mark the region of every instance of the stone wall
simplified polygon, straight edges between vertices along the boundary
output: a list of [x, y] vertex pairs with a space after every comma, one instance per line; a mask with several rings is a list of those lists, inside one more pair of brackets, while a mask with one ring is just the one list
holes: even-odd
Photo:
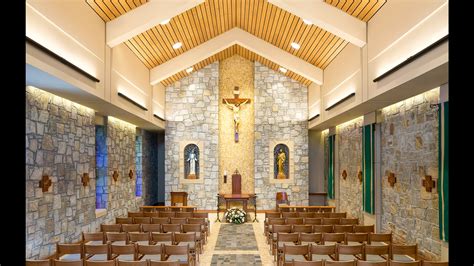
[[[256, 61], [254, 74], [255, 78], [255, 172], [255, 191], [258, 197], [258, 209], [274, 209], [276, 192], [283, 191], [287, 192], [292, 205], [308, 205], [308, 137], [307, 118], [308, 114], [307, 101], [307, 87], [287, 77], [264, 66]], [[270, 184], [270, 170], [269, 143], [275, 140], [288, 140], [294, 142], [294, 184], [282, 183]]]
[[[339, 171], [334, 171], [340, 173], [339, 176], [335, 176], [340, 182], [334, 182], [340, 186], [334, 189], [339, 191], [339, 212], [347, 212], [348, 217], [359, 218], [360, 224], [363, 224], [362, 193], [362, 185], [357, 176], [360, 169], [361, 171], [362, 149], [362, 128], [363, 118], [361, 117], [337, 126], [337, 136], [336, 134], [338, 148], [336, 161], [338, 160]], [[345, 180], [343, 179], [342, 174], [345, 169], [347, 175]]]
[[[426, 192], [422, 186], [423, 175], [430, 175], [436, 180], [438, 176], [438, 114], [436, 109], [430, 107], [430, 103], [438, 103], [439, 90], [435, 89], [383, 109], [382, 138], [382, 173], [383, 177], [382, 188], [382, 231], [393, 231], [395, 242], [410, 243], [417, 243], [422, 256], [428, 259], [439, 260], [441, 255], [441, 243], [439, 239], [438, 196], [436, 188], [430, 193]], [[387, 177], [389, 171], [395, 172], [397, 182], [393, 188], [388, 184]]]
[[[218, 106], [219, 92], [218, 88], [219, 68], [219, 62], [215, 62], [199, 70], [167, 87], [165, 92], [166, 104], [165, 157], [165, 196], [166, 204], [170, 205], [170, 191], [188, 191], [188, 205], [193, 205], [201, 209], [216, 209], [216, 197], [218, 190]], [[197, 142], [202, 141], [205, 149], [199, 153], [205, 156], [204, 168], [201, 172], [202, 183], [180, 183], [179, 168], [179, 143], [184, 140]]]
[[143, 182], [144, 186], [143, 189], [143, 193], [144, 201], [145, 205], [150, 205], [155, 204], [159, 201], [158, 198], [158, 134], [153, 132], [142, 130], [142, 160]]

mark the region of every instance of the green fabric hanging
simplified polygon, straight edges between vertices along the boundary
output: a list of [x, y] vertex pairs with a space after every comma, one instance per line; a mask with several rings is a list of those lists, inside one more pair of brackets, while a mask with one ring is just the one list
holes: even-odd
[[439, 207], [439, 230], [440, 239], [448, 242], [449, 238], [449, 118], [449, 102], [440, 103], [438, 110], [439, 126], [439, 144], [438, 173], [438, 183]]
[[362, 161], [363, 183], [363, 208], [366, 213], [374, 214], [374, 197], [375, 199], [374, 190], [374, 180], [373, 176], [374, 172], [374, 163], [373, 165], [374, 157], [374, 123], [369, 125], [363, 126], [362, 131]]
[[333, 199], [335, 198], [334, 191], [334, 149], [335, 135], [331, 135], [333, 136], [329, 136], [329, 152], [328, 157], [329, 155], [328, 162], [329, 160], [328, 179], [328, 195], [329, 199]]

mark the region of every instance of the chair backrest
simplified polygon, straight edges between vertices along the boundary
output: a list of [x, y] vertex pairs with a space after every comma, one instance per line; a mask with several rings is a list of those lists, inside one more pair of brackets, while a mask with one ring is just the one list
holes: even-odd
[[299, 242], [310, 242], [315, 243], [313, 244], [320, 243], [322, 240], [322, 234], [320, 233], [309, 233], [311, 234], [305, 233], [299, 233]]
[[160, 261], [150, 260], [149, 262], [149, 266], [180, 266], [180, 263], [176, 261]]
[[121, 224], [101, 224], [100, 226], [101, 230], [99, 231], [104, 232], [121, 232]]
[[367, 244], [369, 240], [369, 238], [368, 233], [346, 233], [346, 244], [348, 244], [348, 242], [352, 242], [365, 243]]
[[176, 213], [177, 212], [171, 211], [162, 211], [164, 212], [160, 212], [160, 217], [167, 217], [172, 218], [170, 217], [175, 217]]
[[317, 225], [321, 225], [322, 223], [322, 218], [304, 218], [304, 224]]
[[389, 260], [389, 266], [419, 266], [421, 265], [421, 261], [403, 261], [397, 261]]
[[292, 242], [297, 243], [299, 238], [299, 237], [298, 233], [277, 233], [277, 242]]
[[314, 213], [312, 212], [298, 212], [298, 217], [305, 218], [312, 218], [314, 217]]
[[174, 237], [174, 233], [158, 233], [152, 232], [151, 235], [151, 241], [155, 243], [160, 242], [170, 242], [174, 243], [175, 242]]
[[164, 245], [164, 257], [166, 261], [168, 257], [172, 255], [187, 255], [188, 259], [187, 260], [188, 264], [189, 264], [191, 256], [190, 251], [189, 244], [180, 246], [174, 245]]
[[103, 243], [105, 243], [105, 237], [103, 232], [96, 232], [92, 233], [88, 232], [82, 232], [82, 242], [85, 243], [92, 241], [100, 241]]
[[387, 244], [391, 244], [392, 242], [392, 233], [369, 233], [369, 243], [376, 242], [382, 242]]
[[142, 218], [143, 217], [159, 217], [159, 212], [143, 212]]
[[116, 220], [116, 224], [132, 224], [133, 222], [133, 218], [131, 217], [116, 217], [115, 220]]
[[417, 244], [409, 245], [402, 245], [392, 244], [391, 247], [391, 255], [390, 259], [393, 259], [393, 255], [407, 255], [413, 258], [415, 261], [418, 260], [418, 248]]
[[196, 233], [175, 233], [175, 243], [186, 242], [190, 242], [194, 243], [196, 240]]
[[297, 261], [293, 260], [291, 265], [294, 266], [322, 266], [324, 265], [322, 260], [316, 261]]
[[366, 245], [365, 247], [365, 251], [366, 255], [385, 255], [385, 258], [389, 258], [390, 252], [390, 246], [388, 245], [375, 246], [373, 245]]
[[340, 224], [343, 225], [358, 225], [359, 223], [359, 219], [357, 218], [340, 218]]
[[187, 224], [197, 224], [206, 225], [207, 221], [206, 223], [206, 218], [188, 218], [187, 220]]
[[292, 232], [305, 233], [312, 233], [313, 231], [312, 225], [306, 225], [298, 224], [294, 224], [292, 227]]
[[209, 219], [209, 213], [205, 212], [193, 212], [193, 217], [196, 218], [204, 218]]
[[83, 260], [79, 260], [69, 261], [55, 259], [51, 262], [53, 262], [52, 266], [83, 266]]
[[122, 224], [122, 232], [140, 232], [141, 230], [141, 224]]
[[353, 225], [334, 225], [334, 232], [337, 233], [353, 233], [354, 231]]
[[345, 243], [345, 234], [343, 233], [323, 233], [323, 239], [322, 237], [323, 243], [328, 242], [334, 242], [341, 243]]
[[147, 241], [149, 242], [151, 237], [149, 232], [129, 232], [128, 234], [128, 238], [130, 242]]
[[162, 258], [163, 252], [163, 246], [162, 244], [154, 245], [143, 245], [137, 244], [137, 255], [138, 259], [140, 259], [145, 255], [161, 255], [161, 259]]
[[365, 244], [349, 245], [345, 245], [339, 244], [338, 243], [337, 248], [336, 257], [338, 261], [339, 259], [339, 255], [343, 254], [344, 255], [353, 255], [357, 257], [359, 259], [364, 260], [366, 259], [365, 254], [365, 248], [364, 250]]
[[325, 266], [327, 265], [334, 266], [356, 266], [357, 264], [357, 260], [339, 261], [332, 261], [329, 260], [325, 261]]
[[190, 218], [194, 217], [192, 212], [176, 212], [175, 217], [178, 218]]
[[333, 225], [340, 224], [340, 218], [323, 218], [322, 223], [324, 225]]
[[357, 233], [373, 233], [375, 232], [375, 228], [374, 225], [354, 225], [354, 232]]
[[284, 225], [286, 221], [286, 219], [284, 218], [269, 218], [267, 223], [269, 226], [272, 225]]
[[97, 261], [91, 261], [85, 260], [84, 262], [84, 266], [116, 266], [116, 260]]
[[298, 217], [298, 213], [296, 212], [282, 212], [281, 215], [282, 218], [296, 218]]
[[182, 231], [181, 224], [162, 224], [162, 230], [164, 233], [169, 232], [180, 232]]
[[59, 259], [62, 256], [66, 254], [80, 254], [80, 258], [82, 259], [84, 254], [83, 251], [83, 243], [71, 244], [61, 243], [57, 243], [56, 246], [56, 254], [55, 259]]
[[326, 212], [316, 212], [318, 213], [314, 213], [314, 218], [330, 218], [330, 213]]
[[318, 233], [330, 233], [334, 232], [334, 228], [333, 225], [313, 225], [313, 232]]
[[128, 212], [128, 217], [143, 217], [143, 212]]
[[290, 233], [292, 229], [292, 225], [272, 225], [272, 232], [275, 233], [281, 232], [282, 233]]
[[281, 218], [281, 213], [279, 212], [265, 212], [265, 220], [267, 220], [269, 218]]
[[110, 258], [110, 252], [109, 245], [107, 244], [94, 245], [90, 245], [86, 244], [85, 246], [84, 244], [84, 255], [85, 259], [88, 259], [92, 256], [98, 254], [106, 254], [108, 259]]
[[125, 243], [128, 243], [128, 238], [127, 233], [123, 232], [107, 232], [105, 233], [106, 237], [106, 241], [108, 242], [125, 241]]
[[388, 266], [388, 261], [366, 261], [358, 260], [357, 262], [357, 266]]
[[[283, 258], [285, 258], [285, 255], [300, 255], [309, 256], [310, 252], [310, 245], [306, 244], [307, 245], [291, 245], [283, 244]], [[282, 260], [285, 261], [285, 259]]]
[[152, 224], [169, 224], [170, 222], [170, 218], [168, 217], [153, 217], [152, 220]]
[[286, 224], [292, 224], [290, 225], [298, 224], [302, 225], [304, 221], [304, 218], [298, 217], [288, 217], [290, 218], [286, 218]]
[[330, 212], [329, 214], [329, 218], [345, 218], [347, 217], [347, 213], [345, 212]]
[[117, 262], [117, 266], [148, 266], [148, 261], [124, 261], [118, 260]]
[[311, 245], [310, 247], [310, 251], [311, 255], [315, 254], [316, 255], [329, 255], [335, 258], [336, 254], [336, 244], [331, 244], [333, 245]]
[[449, 262], [447, 261], [422, 261], [422, 266], [449, 266]]
[[111, 244], [110, 247], [111, 258], [114, 259], [119, 255], [123, 255], [132, 254], [134, 258], [134, 260], [137, 260], [136, 244], [119, 245]]
[[173, 224], [186, 224], [187, 222], [187, 218], [177, 218], [174, 217], [170, 218], [170, 223]]
[[184, 224], [183, 223], [182, 228], [183, 233], [190, 232], [201, 232], [202, 230], [201, 225], [199, 224]]
[[142, 232], [161, 232], [161, 224], [142, 224]]
[[151, 222], [151, 217], [134, 217], [133, 219], [133, 223], [138, 224], [150, 224]]
[[27, 259], [25, 262], [25, 265], [28, 266], [49, 266], [51, 265], [51, 261], [47, 259], [41, 260], [31, 260]]

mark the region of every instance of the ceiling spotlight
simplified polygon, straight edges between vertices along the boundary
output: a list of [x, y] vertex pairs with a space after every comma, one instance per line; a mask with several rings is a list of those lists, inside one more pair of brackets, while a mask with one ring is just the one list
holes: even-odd
[[287, 69], [282, 67], [279, 67], [279, 69], [282, 73], [286, 73], [287, 71]]
[[294, 42], [292, 42], [291, 45], [294, 49], [299, 49], [300, 47], [300, 45], [298, 43]]
[[175, 49], [179, 49], [182, 45], [182, 43], [180, 42], [178, 42], [172, 45], [174, 46], [171, 46]]
[[186, 69], [186, 72], [189, 73], [193, 71], [193, 67], [190, 67]]
[[170, 19], [167, 19], [160, 22], [161, 25], [165, 25], [169, 23], [170, 21]]
[[303, 19], [303, 22], [308, 25], [312, 25], [313, 24], [311, 20], [305, 19]]

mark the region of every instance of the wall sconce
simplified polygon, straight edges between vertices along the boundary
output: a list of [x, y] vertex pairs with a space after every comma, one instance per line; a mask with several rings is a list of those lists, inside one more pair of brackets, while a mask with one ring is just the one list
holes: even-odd
[[119, 175], [117, 170], [114, 170], [113, 175], [112, 176], [114, 181], [117, 182], [118, 178]]
[[133, 179], [134, 174], [132, 169], [130, 169], [129, 174], [130, 179]]
[[227, 172], [228, 171], [224, 170], [224, 183], [227, 183]]
[[346, 170], [343, 170], [342, 175], [343, 179], [346, 180], [347, 174]]
[[88, 186], [90, 180], [89, 175], [88, 173], [84, 173], [81, 179], [81, 181], [84, 187]]
[[422, 181], [422, 186], [425, 187], [426, 192], [432, 192], [432, 189], [435, 188], [436, 184], [436, 181], [432, 179], [432, 176], [430, 175], [425, 175], [425, 179], [423, 180]]
[[391, 187], [394, 187], [394, 185], [397, 181], [397, 180], [394, 173], [392, 172], [390, 172], [388, 176], [388, 181]]
[[52, 182], [48, 175], [43, 175], [41, 180], [39, 182], [39, 187], [42, 188], [42, 192], [48, 192], [49, 187], [51, 186]]
[[362, 171], [359, 171], [358, 174], [358, 178], [361, 183], [363, 182], [363, 175]]

